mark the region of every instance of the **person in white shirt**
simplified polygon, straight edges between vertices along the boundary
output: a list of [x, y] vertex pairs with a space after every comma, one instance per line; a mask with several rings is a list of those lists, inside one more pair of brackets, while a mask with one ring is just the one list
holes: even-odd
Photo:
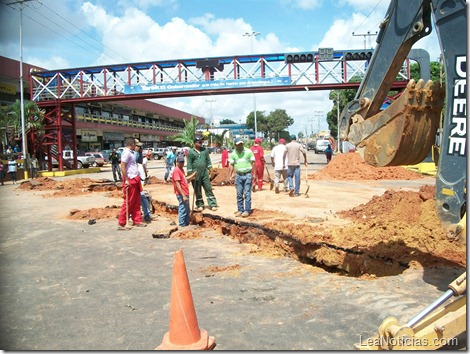
[[17, 173], [17, 161], [12, 157], [10, 157], [9, 156], [7, 166], [8, 164], [8, 173], [10, 174], [13, 185], [17, 183], [16, 171]]
[[271, 163], [274, 168], [274, 179], [275, 193], [278, 194], [279, 192], [279, 184], [280, 178], [282, 175], [284, 188], [284, 192], [288, 192], [288, 188], [287, 169], [284, 165], [284, 153], [286, 150], [286, 143], [285, 139], [281, 138], [278, 145], [273, 148], [271, 154]]
[[118, 222], [119, 226], [118, 230], [126, 230], [127, 218], [131, 214], [133, 222], [133, 226], [139, 227], [143, 227], [147, 226], [142, 220], [140, 193], [142, 190], [142, 185], [134, 152], [136, 144], [134, 137], [125, 138], [125, 144], [126, 146], [123, 151], [121, 157], [121, 166], [122, 184], [124, 201], [120, 212]]

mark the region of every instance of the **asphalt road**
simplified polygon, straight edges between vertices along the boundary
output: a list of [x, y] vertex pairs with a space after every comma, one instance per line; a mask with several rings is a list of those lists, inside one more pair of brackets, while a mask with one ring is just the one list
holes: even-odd
[[[0, 334], [0, 349], [12, 351], [35, 350], [151, 350], [160, 344], [168, 329], [173, 257], [176, 250], [183, 249], [199, 326], [216, 338], [217, 350], [352, 350], [353, 344], [372, 335], [385, 317], [394, 316], [404, 323], [443, 293], [449, 282], [459, 275], [459, 270], [442, 268], [434, 269], [409, 269], [397, 276], [372, 279], [357, 279], [299, 263], [289, 258], [268, 258], [253, 251], [253, 247], [221, 235], [212, 230], [204, 231], [201, 239], [153, 239], [150, 231], [152, 227], [117, 232], [115, 220], [100, 221], [92, 226], [85, 221], [71, 221], [65, 217], [72, 208], [85, 209], [119, 203], [99, 193], [77, 197], [43, 198], [45, 192], [21, 191], [9, 183], [0, 188], [0, 207], [2, 211], [0, 245]], [[150, 161], [150, 172], [159, 177], [163, 172], [163, 161]], [[168, 226], [172, 220], [162, 216], [154, 226]], [[107, 171], [94, 177], [109, 178], [111, 173]], [[323, 156], [312, 156], [312, 163]]]

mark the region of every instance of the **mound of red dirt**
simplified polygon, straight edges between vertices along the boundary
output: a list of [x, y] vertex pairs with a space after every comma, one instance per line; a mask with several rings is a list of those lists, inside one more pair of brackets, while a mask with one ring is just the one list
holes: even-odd
[[411, 180], [423, 178], [423, 176], [418, 173], [408, 170], [401, 166], [381, 167], [375, 167], [367, 164], [358, 153], [346, 153], [333, 156], [331, 161], [326, 167], [309, 177], [310, 178], [316, 180], [380, 180], [384, 179], [395, 180]]

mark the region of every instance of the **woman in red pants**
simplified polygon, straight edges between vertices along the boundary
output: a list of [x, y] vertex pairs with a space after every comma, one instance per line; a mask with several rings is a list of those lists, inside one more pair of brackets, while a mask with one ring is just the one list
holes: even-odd
[[263, 178], [266, 160], [265, 162], [264, 153], [264, 151], [261, 145], [262, 139], [260, 138], [255, 138], [254, 143], [254, 144], [251, 148], [252, 151], [255, 157], [255, 163], [253, 168], [256, 168], [256, 171], [257, 181], [253, 181], [253, 190], [255, 190], [255, 186], [257, 186], [259, 190], [262, 190], [263, 182]]

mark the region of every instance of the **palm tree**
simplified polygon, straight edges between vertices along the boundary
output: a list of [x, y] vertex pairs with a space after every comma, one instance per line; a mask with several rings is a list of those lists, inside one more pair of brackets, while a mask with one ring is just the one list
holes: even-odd
[[[5, 149], [5, 143], [11, 144], [16, 139], [14, 138], [22, 135], [21, 126], [21, 104], [19, 100], [16, 100], [15, 103], [0, 108], [0, 129], [5, 131], [5, 136], [2, 140]], [[43, 130], [43, 124], [44, 112], [40, 110], [36, 103], [29, 101], [24, 104], [25, 126], [26, 132], [31, 131], [39, 132]]]
[[184, 121], [185, 126], [181, 132], [171, 137], [171, 140], [176, 141], [181, 143], [185, 146], [188, 146], [193, 147], [194, 143], [194, 139], [196, 135], [196, 129], [199, 123], [197, 119], [193, 116], [190, 121]]
[[212, 141], [216, 144], [216, 146], [220, 148], [225, 142], [225, 137], [226, 133], [230, 130], [225, 129], [222, 133], [223, 134], [219, 134], [211, 133], [210, 136], [212, 137]]

